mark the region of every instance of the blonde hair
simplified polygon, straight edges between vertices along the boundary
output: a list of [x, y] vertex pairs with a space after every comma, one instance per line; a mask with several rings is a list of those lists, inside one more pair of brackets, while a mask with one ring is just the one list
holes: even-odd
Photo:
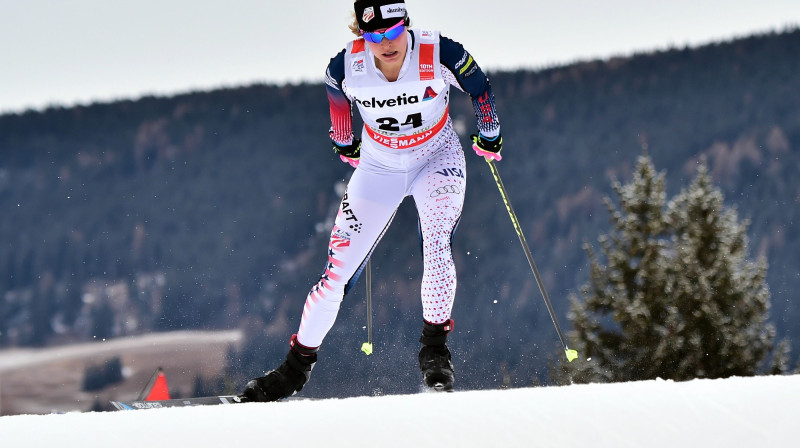
[[361, 35], [360, 30], [357, 19], [356, 20], [355, 11], [351, 12], [351, 23], [347, 26], [350, 30], [355, 36], [360, 37]]

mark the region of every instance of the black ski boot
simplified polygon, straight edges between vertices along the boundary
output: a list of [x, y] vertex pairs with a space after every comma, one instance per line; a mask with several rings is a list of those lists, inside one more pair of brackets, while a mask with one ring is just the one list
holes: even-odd
[[297, 342], [297, 336], [293, 335], [290, 344], [290, 348], [285, 362], [276, 369], [268, 372], [262, 377], [256, 378], [248, 382], [240, 396], [242, 402], [268, 402], [277, 401], [291, 396], [300, 391], [309, 379], [313, 368], [316, 362], [318, 348], [310, 348], [303, 346]]
[[452, 319], [442, 324], [431, 324], [424, 320], [423, 331], [420, 341], [423, 345], [419, 353], [419, 363], [423, 378], [426, 385], [438, 391], [452, 391], [454, 380], [454, 369], [451, 360], [451, 354], [446, 344], [447, 334], [454, 328]]

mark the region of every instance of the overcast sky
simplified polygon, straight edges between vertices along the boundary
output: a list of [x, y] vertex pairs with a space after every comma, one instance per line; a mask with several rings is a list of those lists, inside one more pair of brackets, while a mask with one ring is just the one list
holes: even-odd
[[[261, 82], [278, 83], [306, 81], [321, 82], [327, 63], [352, 37], [346, 26], [350, 19], [351, 0], [0, 0], [0, 112], [137, 97], [146, 94], [168, 94]], [[407, 0], [407, 7], [415, 26], [441, 30], [443, 34], [463, 43], [485, 70], [543, 67], [582, 60], [718, 41], [800, 24], [800, 0], [577, 0], [560, 2], [533, 0]]]

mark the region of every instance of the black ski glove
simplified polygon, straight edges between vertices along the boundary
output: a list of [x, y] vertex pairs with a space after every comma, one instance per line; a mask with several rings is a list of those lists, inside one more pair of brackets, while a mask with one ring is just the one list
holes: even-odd
[[350, 145], [342, 146], [332, 140], [334, 151], [339, 155], [342, 162], [350, 164], [353, 168], [357, 168], [360, 158], [360, 152], [361, 140], [355, 137]]
[[489, 159], [500, 161], [503, 157], [499, 154], [502, 148], [502, 136], [499, 134], [495, 137], [491, 139], [485, 137], [479, 133], [478, 135], [470, 135], [473, 142], [473, 148], [478, 155]]

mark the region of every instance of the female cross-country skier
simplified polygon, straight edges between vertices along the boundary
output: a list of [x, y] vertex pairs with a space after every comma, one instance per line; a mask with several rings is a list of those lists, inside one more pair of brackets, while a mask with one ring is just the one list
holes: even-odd
[[[502, 144], [499, 122], [489, 81], [470, 54], [460, 44], [433, 31], [408, 28], [410, 23], [403, 0], [358, 0], [354, 2], [355, 20], [349, 27], [358, 37], [329, 62], [326, 79], [332, 126], [329, 133], [335, 151], [343, 161], [356, 168], [347, 186], [330, 237], [327, 266], [319, 281], [308, 294], [297, 334], [292, 336], [286, 361], [276, 369], [250, 381], [242, 392], [242, 399], [248, 401], [276, 401], [299, 392], [308, 380], [324, 338], [333, 325], [344, 296], [355, 282], [405, 197], [412, 196], [417, 208], [423, 250], [424, 268], [421, 289], [423, 320], [419, 364], [424, 382], [437, 389], [452, 390], [454, 371], [446, 339], [453, 326], [451, 315], [456, 289], [456, 272], [451, 252], [451, 241], [462, 212], [466, 182], [464, 153], [448, 113], [449, 87], [453, 86], [471, 96], [477, 118], [478, 134], [472, 136], [473, 148], [478, 155], [499, 161]], [[360, 140], [353, 135], [351, 108], [354, 103], [364, 122]]]

